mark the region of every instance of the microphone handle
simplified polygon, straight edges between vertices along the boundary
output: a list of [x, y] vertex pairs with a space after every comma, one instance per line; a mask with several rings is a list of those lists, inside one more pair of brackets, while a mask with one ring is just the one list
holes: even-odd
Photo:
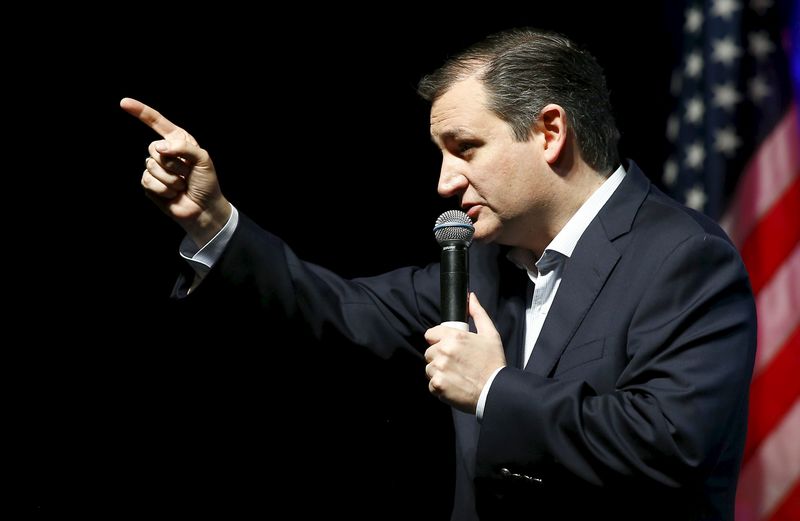
[[468, 264], [468, 245], [463, 241], [447, 241], [442, 244], [441, 254], [440, 279], [441, 313], [443, 323], [454, 322], [462, 323], [459, 329], [466, 329], [468, 317], [468, 310], [467, 306], [469, 273]]

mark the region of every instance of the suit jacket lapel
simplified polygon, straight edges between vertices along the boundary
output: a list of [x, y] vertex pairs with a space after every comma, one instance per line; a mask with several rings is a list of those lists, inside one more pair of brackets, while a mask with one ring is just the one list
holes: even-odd
[[571, 258], [567, 260], [559, 288], [525, 370], [545, 376], [549, 374], [588, 311], [619, 258], [619, 254], [605, 237], [603, 233], [590, 233], [592, 227], [599, 227], [594, 221], [586, 231], [580, 242], [581, 247], [576, 248]]
[[635, 216], [649, 189], [650, 183], [634, 163], [630, 161], [625, 179], [583, 234], [571, 256], [566, 263], [559, 288], [525, 370], [544, 376], [549, 375], [599, 293], [620, 257], [620, 253], [611, 241], [630, 230]]

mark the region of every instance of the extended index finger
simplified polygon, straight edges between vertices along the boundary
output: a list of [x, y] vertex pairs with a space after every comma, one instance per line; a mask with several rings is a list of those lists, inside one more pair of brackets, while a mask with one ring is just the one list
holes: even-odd
[[176, 139], [182, 138], [187, 135], [184, 130], [170, 121], [153, 108], [139, 101], [132, 98], [123, 98], [120, 102], [120, 107], [127, 112], [141, 121], [167, 140], [171, 138]]

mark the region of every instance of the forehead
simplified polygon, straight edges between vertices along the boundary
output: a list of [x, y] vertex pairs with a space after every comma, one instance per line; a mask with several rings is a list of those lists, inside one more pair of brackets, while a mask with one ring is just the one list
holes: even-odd
[[436, 100], [431, 107], [430, 125], [432, 137], [436, 139], [444, 134], [463, 133], [470, 130], [477, 132], [491, 123], [503, 122], [492, 112], [486, 107], [487, 94], [481, 82], [473, 76], [456, 83]]

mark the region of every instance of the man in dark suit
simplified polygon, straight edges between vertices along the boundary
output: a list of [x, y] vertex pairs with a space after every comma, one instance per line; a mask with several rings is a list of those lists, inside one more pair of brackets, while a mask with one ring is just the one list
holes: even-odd
[[431, 136], [443, 155], [438, 190], [443, 197], [456, 197], [474, 223], [476, 244], [470, 251], [472, 333], [439, 325], [439, 265], [401, 269], [376, 277], [348, 280], [297, 258], [286, 244], [237, 212], [221, 194], [212, 162], [191, 136], [147, 106], [126, 98], [121, 105], [164, 137], [151, 145], [142, 183], [153, 200], [188, 232], [181, 251], [195, 268], [195, 276], [180, 280], [175, 293], [201, 299], [206, 287], [221, 287], [311, 332], [316, 338], [344, 337], [386, 358], [399, 348], [424, 352], [430, 391], [454, 407], [457, 473], [453, 520], [609, 517], [613, 519], [732, 519], [735, 490], [746, 430], [747, 396], [755, 350], [755, 308], [746, 272], [734, 247], [716, 224], [660, 194], [633, 162], [620, 163], [616, 149], [618, 139], [602, 71], [590, 55], [562, 37], [531, 30], [515, 30], [492, 36], [452, 59], [420, 83], [420, 93], [431, 102]]

